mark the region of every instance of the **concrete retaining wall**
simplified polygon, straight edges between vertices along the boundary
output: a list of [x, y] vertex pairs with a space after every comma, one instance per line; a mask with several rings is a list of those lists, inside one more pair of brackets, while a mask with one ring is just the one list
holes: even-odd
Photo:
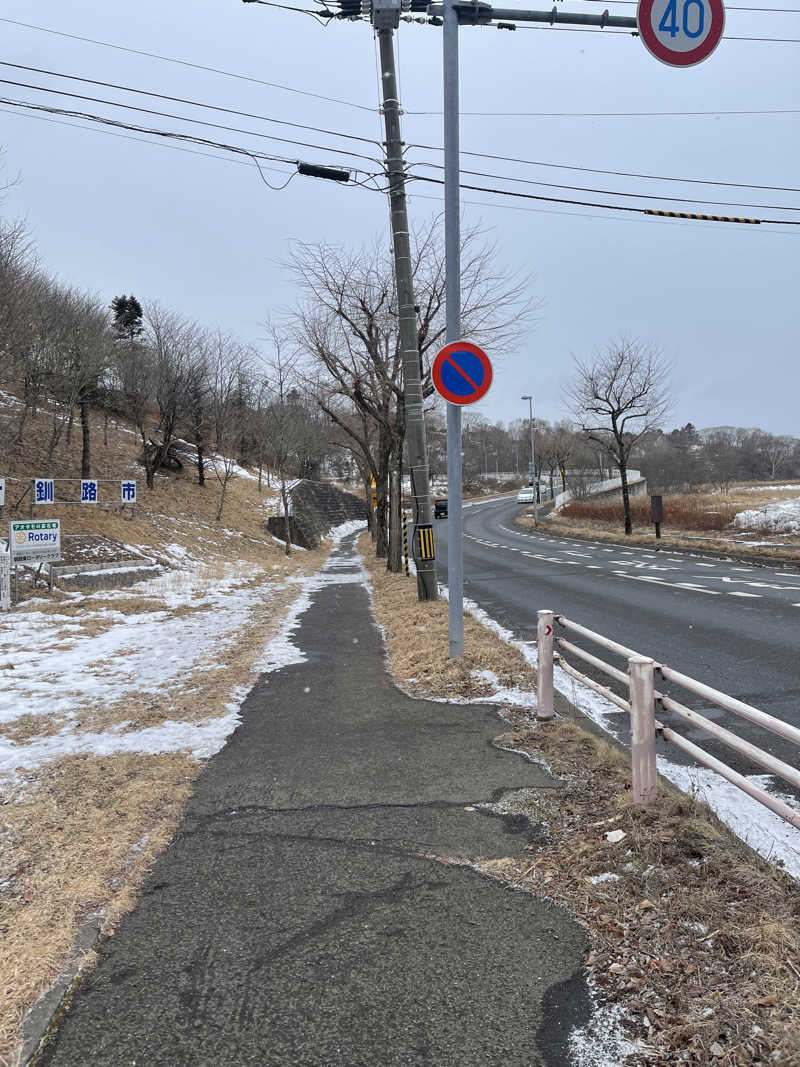
[[[367, 508], [363, 499], [326, 483], [303, 479], [288, 486], [291, 542], [303, 548], [316, 548], [332, 527], [354, 519], [367, 520]], [[286, 540], [286, 523], [283, 514], [268, 518], [268, 527], [272, 535], [282, 540]]]

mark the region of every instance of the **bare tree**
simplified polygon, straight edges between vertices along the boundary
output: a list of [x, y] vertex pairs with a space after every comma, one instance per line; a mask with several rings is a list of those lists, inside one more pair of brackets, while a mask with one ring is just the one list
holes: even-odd
[[[378, 504], [376, 514], [376, 552], [386, 557], [389, 570], [400, 571], [402, 564], [400, 538], [387, 538], [388, 513], [399, 514], [399, 474], [405, 434], [404, 396], [392, 256], [381, 240], [369, 248], [348, 252], [336, 246], [296, 244], [288, 265], [300, 284], [303, 300], [290, 321], [295, 344], [306, 360], [309, 380], [319, 383], [318, 402], [328, 416], [361, 452], [363, 466], [375, 478]], [[529, 279], [519, 279], [496, 268], [494, 246], [487, 246], [479, 230], [465, 233], [462, 251], [462, 330], [477, 342], [490, 337], [495, 348], [509, 347], [530, 314]], [[439, 219], [412, 234], [415, 294], [418, 301], [417, 330], [425, 396], [431, 394], [430, 361], [444, 340], [445, 271]], [[368, 423], [375, 432], [364, 433]]]
[[298, 421], [292, 405], [291, 395], [298, 379], [297, 370], [297, 357], [287, 354], [288, 344], [286, 336], [272, 323], [268, 323], [267, 327], [273, 350], [273, 359], [266, 361], [270, 371], [272, 390], [270, 401], [264, 409], [261, 430], [266, 448], [278, 480], [284, 521], [285, 551], [287, 556], [291, 555], [291, 506], [287, 486], [290, 463], [296, 454], [296, 437], [298, 429]]
[[158, 408], [157, 441], [147, 437], [142, 426], [143, 448], [147, 487], [153, 488], [155, 474], [167, 464], [172, 452], [181, 414], [181, 401], [184, 396], [190, 368], [197, 350], [201, 343], [201, 335], [198, 326], [154, 303], [145, 308], [145, 342], [150, 352], [153, 395]]
[[210, 412], [215, 430], [215, 453], [210, 459], [221, 490], [215, 521], [221, 521], [223, 514], [228, 486], [237, 468], [237, 447], [241, 439], [243, 419], [242, 411], [247, 404], [251, 378], [252, 353], [237, 341], [217, 330], [207, 341], [208, 354]]
[[620, 472], [626, 536], [632, 533], [631, 510], [627, 474], [630, 452], [643, 435], [659, 426], [670, 408], [667, 380], [671, 368], [656, 348], [643, 342], [623, 338], [609, 344], [591, 361], [583, 362], [575, 359], [575, 371], [568, 395], [572, 414], [583, 432], [607, 452]]

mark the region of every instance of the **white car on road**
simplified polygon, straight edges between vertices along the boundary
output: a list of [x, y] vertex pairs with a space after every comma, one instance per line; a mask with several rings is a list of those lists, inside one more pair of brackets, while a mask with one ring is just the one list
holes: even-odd
[[517, 502], [524, 503], [532, 503], [534, 500], [534, 487], [531, 486], [521, 488], [519, 491], [516, 498]]

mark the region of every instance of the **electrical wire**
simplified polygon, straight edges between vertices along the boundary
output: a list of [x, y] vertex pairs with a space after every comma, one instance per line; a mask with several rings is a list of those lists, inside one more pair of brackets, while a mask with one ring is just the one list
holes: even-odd
[[0, 66], [88, 84], [155, 98], [242, 117], [256, 119], [267, 122], [361, 142], [380, 148], [380, 141], [342, 132], [262, 115], [157, 92], [86, 77], [0, 60]]
[[200, 119], [183, 116], [104, 99], [47, 87], [0, 78], [0, 83], [85, 101], [124, 109], [164, 118], [205, 126], [212, 128], [310, 148], [357, 157], [381, 165], [377, 159], [349, 149], [342, 149], [285, 138], [270, 134], [228, 126]]
[[[800, 14], [800, 9], [785, 9], [757, 7], [732, 6], [725, 4], [725, 11], [731, 11], [752, 12], [763, 13]], [[612, 3], [627, 6], [638, 6], [638, 0], [612, 0]], [[584, 2], [599, 3], [605, 3], [605, 0], [584, 0]]]
[[274, 0], [243, 0], [247, 3], [256, 3], [261, 5], [293, 12], [302, 13], [310, 16], [324, 28], [328, 24], [325, 20], [319, 13], [296, 7], [274, 2]]
[[[526, 213], [543, 214], [591, 219], [603, 222], [674, 226], [690, 226], [693, 220], [650, 216], [646, 217], [622, 217], [577, 211], [527, 207], [515, 204], [470, 200], [461, 198], [460, 203], [465, 206], [471, 206]], [[773, 234], [796, 239], [800, 238], [800, 233], [788, 230], [772, 229], [762, 225], [742, 228], [748, 232], [762, 234]], [[409, 200], [428, 200], [443, 204], [445, 198], [412, 192], [407, 194]], [[742, 233], [741, 227], [736, 233]]]
[[[192, 106], [291, 127], [362, 142], [380, 148], [380, 141], [360, 136], [277, 118], [201, 102], [190, 99], [91, 78], [0, 60], [0, 65], [45, 75], [89, 84]], [[619, 176], [652, 178], [662, 181], [662, 176], [653, 175], [627, 174], [623, 172], [601, 172], [605, 173], [615, 173]], [[745, 188], [776, 188], [772, 187], [747, 186], [736, 183], [705, 182], [701, 184], [727, 184]], [[585, 189], [581, 187], [558, 186], [554, 183], [541, 183], [580, 191], [603, 192], [603, 190]], [[466, 172], [481, 176], [503, 179], [502, 175], [485, 174], [481, 172]], [[427, 150], [439, 150], [425, 145], [412, 145]], [[694, 179], [680, 179], [664, 178], [663, 180], [698, 181]], [[592, 168], [576, 168], [571, 169], [582, 170], [592, 170]], [[523, 179], [508, 179], [516, 182]], [[633, 196], [637, 194], [616, 194]], [[761, 207], [762, 205], [742, 205]], [[666, 200], [670, 197], [657, 197]], [[523, 162], [518, 160], [507, 160], [515, 162]], [[782, 191], [800, 191], [787, 189]], [[95, 100], [87, 96], [85, 99]], [[487, 157], [501, 159], [502, 157]], [[236, 132], [250, 132], [237, 130]], [[434, 164], [421, 164], [429, 166]]]
[[[618, 196], [626, 198], [667, 201], [687, 204], [712, 205], [763, 210], [800, 211], [800, 207], [793, 206], [696, 199], [686, 197], [666, 196], [649, 192], [644, 194], [562, 184], [463, 169], [462, 174], [522, 184], [610, 196]], [[440, 164], [421, 162], [411, 166], [423, 166], [443, 171], [445, 168]]]
[[135, 49], [117, 44], [61, 31], [17, 20], [0, 17], [0, 22], [41, 32], [64, 38], [176, 65], [182, 66], [295, 94], [364, 111], [375, 112], [376, 108], [346, 100], [242, 74], [144, 50]]
[[[763, 191], [792, 192], [800, 194], [800, 187], [785, 187], [757, 184], [658, 175], [636, 172], [626, 172], [582, 166], [529, 160], [461, 149], [460, 155], [503, 162], [555, 169], [624, 177], [638, 178], [672, 182], [707, 185], [731, 188], [755, 189]], [[443, 152], [443, 147], [410, 143], [406, 147], [429, 151]]]
[[[615, 35], [639, 36], [638, 31], [634, 29], [629, 30], [605, 28], [580, 27], [563, 25], [544, 25], [540, 26], [524, 24], [514, 24], [518, 30], [548, 31], [555, 29], [564, 32], [576, 32], [599, 33], [604, 36]], [[772, 37], [734, 36], [727, 34], [723, 34], [722, 39], [729, 40], [774, 43], [800, 43], [800, 38], [792, 39]], [[487, 24], [478, 24], [484, 28], [497, 28]]]
[[[460, 188], [472, 191], [485, 192], [513, 198], [542, 201], [553, 203], [561, 203], [569, 205], [645, 214], [654, 213], [651, 209], [626, 205], [614, 205], [526, 193], [461, 183]], [[745, 223], [800, 226], [800, 220], [770, 219], [736, 219], [715, 218], [708, 216], [709, 221], [730, 222], [741, 222]], [[411, 180], [424, 182], [444, 186], [444, 180], [420, 175], [415, 175]], [[703, 216], [692, 215], [688, 216], [699, 221], [704, 221]], [[666, 216], [672, 214], [665, 211]], [[661, 214], [660, 208], [656, 213]]]
[[[62, 116], [96, 123], [116, 129], [123, 129], [146, 134], [152, 136], [219, 149], [233, 154], [296, 166], [299, 159], [287, 157], [212, 140], [198, 135], [143, 126], [87, 112], [78, 111], [6, 97], [0, 97], [0, 105], [4, 104], [30, 111]], [[372, 174], [352, 164], [349, 169], [355, 173], [363, 173], [375, 178], [380, 172]]]
[[[195, 135], [146, 127], [84, 112], [79, 112], [46, 105], [0, 97], [0, 106], [5, 105], [47, 115], [55, 115], [93, 122], [116, 129], [125, 129], [151, 136], [210, 147], [248, 158], [297, 165], [298, 160], [215, 141]], [[647, 208], [602, 204], [516, 192], [488, 187], [461, 184], [461, 188], [473, 191], [485, 192], [510, 198], [603, 209], [650, 216], [650, 221], [663, 219], [662, 213], [656, 212], [654, 217]], [[355, 174], [364, 173], [364, 179], [352, 181], [346, 184], [364, 188], [370, 191], [385, 192], [385, 189], [374, 188], [369, 183], [376, 183], [379, 175], [360, 172], [357, 167], [351, 167]], [[771, 219], [747, 220], [757, 224], [798, 226], [800, 222], [793, 220]], [[417, 175], [412, 180], [443, 186], [444, 180]], [[690, 216], [680, 216], [681, 221], [701, 221]], [[552, 212], [556, 214], [574, 214], [585, 215], [585, 213]], [[771, 230], [761, 232], [782, 233], [787, 231]], [[489, 204], [481, 206], [503, 206]]]
[[[99, 126], [93, 125], [84, 125], [51, 115], [39, 114], [13, 107], [5, 107], [0, 109], [4, 113], [17, 117], [52, 123], [59, 126], [66, 126], [87, 132], [96, 133], [151, 146], [203, 157], [231, 164], [251, 166], [246, 159], [234, 158], [167, 143], [162, 140], [152, 140], [142, 137], [136, 137]], [[267, 167], [262, 164], [262, 170], [283, 175], [287, 174], [285, 170], [272, 167]], [[15, 105], [23, 105], [25, 102], [15, 101]]]
[[[535, 112], [475, 111], [460, 111], [460, 117], [525, 117], [548, 118], [615, 118], [644, 117], [648, 118], [671, 117], [708, 117], [800, 115], [800, 109], [764, 109], [758, 110], [679, 111], [641, 112]], [[405, 115], [442, 117], [443, 111], [421, 111], [404, 109]], [[601, 0], [590, 0], [590, 2], [601, 2]]]

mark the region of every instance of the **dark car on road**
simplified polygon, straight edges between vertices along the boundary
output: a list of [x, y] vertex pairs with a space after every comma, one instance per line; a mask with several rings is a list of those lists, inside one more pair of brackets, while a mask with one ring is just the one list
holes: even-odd
[[437, 519], [446, 518], [448, 514], [448, 502], [446, 498], [441, 499], [436, 499], [434, 502], [434, 518]]

